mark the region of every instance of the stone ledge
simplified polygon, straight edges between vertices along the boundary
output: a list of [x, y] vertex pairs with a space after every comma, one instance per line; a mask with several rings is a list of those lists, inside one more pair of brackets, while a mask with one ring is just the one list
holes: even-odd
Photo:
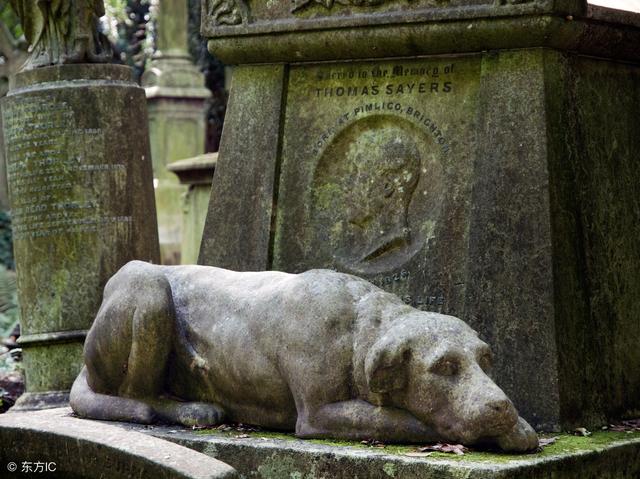
[[[391, 478], [408, 479], [637, 479], [640, 475], [640, 432], [628, 433], [596, 432], [592, 437], [580, 437], [561, 435], [556, 443], [545, 447], [543, 452], [534, 454], [510, 455], [485, 452], [472, 452], [463, 456], [435, 453], [427, 457], [410, 457], [405, 453], [415, 450], [415, 446], [388, 446], [383, 449], [365, 446], [361, 444], [335, 441], [300, 440], [287, 433], [223, 431], [211, 430], [195, 431], [175, 426], [148, 426], [72, 418], [69, 407], [32, 413], [9, 413], [0, 417], [0, 439], [4, 444], [8, 421], [15, 425], [25, 421], [24, 430], [45, 430], [56, 435], [61, 444], [74, 432], [67, 425], [90, 432], [95, 437], [101, 437], [106, 446], [101, 454], [107, 457], [114, 454], [110, 461], [117, 464], [123, 449], [132, 457], [139, 453], [140, 433], [160, 441], [156, 444], [157, 450], [149, 458], [162, 457], [172, 442], [227, 463], [236, 469], [241, 477], [269, 479], [291, 478], [306, 479], [386, 479]], [[26, 453], [31, 447], [42, 448], [34, 440], [27, 442], [23, 439], [19, 447]], [[209, 459], [200, 454], [196, 454], [181, 465], [196, 462]], [[0, 462], [11, 460], [3, 448], [0, 452]], [[113, 448], [109, 441], [118, 436], [119, 448]], [[186, 475], [162, 477], [197, 477]], [[28, 432], [24, 438], [33, 437]], [[180, 457], [188, 458], [183, 452]]]
[[372, 448], [359, 448], [352, 446], [334, 446], [310, 443], [305, 441], [251, 438], [237, 439], [214, 436], [200, 436], [194, 433], [182, 432], [170, 434], [165, 431], [153, 431], [154, 436], [169, 440], [212, 456], [233, 466], [245, 477], [257, 477], [265, 479], [287, 478], [350, 479], [356, 478], [449, 479], [471, 478], [476, 479], [596, 479], [637, 479], [640, 475], [640, 439], [637, 434], [635, 440], [624, 441], [593, 450], [574, 451], [545, 457], [492, 455], [486, 454], [482, 461], [473, 459], [474, 454], [456, 460], [439, 457], [414, 458], [399, 454], [391, 454]]
[[230, 466], [208, 456], [159, 438], [119, 427], [113, 423], [85, 420], [73, 417], [70, 408], [59, 408], [35, 412], [9, 412], [0, 416], [0, 477], [13, 477], [12, 467], [17, 467], [16, 476], [24, 476], [22, 467], [25, 463], [32, 467], [54, 465], [45, 471], [32, 469], [33, 473], [47, 472], [42, 475], [48, 477], [97, 478], [125, 478], [138, 477], [199, 479], [232, 478], [239, 477]]
[[543, 453], [512, 455], [484, 452], [472, 452], [463, 456], [435, 453], [427, 457], [410, 457], [405, 453], [415, 450], [415, 446], [388, 446], [382, 449], [351, 442], [300, 440], [291, 435], [262, 432], [243, 434], [239, 432], [199, 431], [194, 432], [182, 428], [159, 426], [122, 426], [168, 440], [212, 456], [233, 466], [243, 477], [319, 479], [387, 478], [418, 479], [544, 479], [637, 479], [640, 475], [640, 433], [595, 432], [592, 437], [577, 437], [566, 434], [560, 435], [556, 443], [545, 447]]

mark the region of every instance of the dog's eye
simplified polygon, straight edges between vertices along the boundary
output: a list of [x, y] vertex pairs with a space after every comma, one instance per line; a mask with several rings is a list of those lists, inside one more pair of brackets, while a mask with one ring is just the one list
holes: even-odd
[[435, 374], [443, 376], [454, 376], [458, 374], [460, 367], [459, 361], [454, 358], [441, 358], [431, 367], [430, 371]]

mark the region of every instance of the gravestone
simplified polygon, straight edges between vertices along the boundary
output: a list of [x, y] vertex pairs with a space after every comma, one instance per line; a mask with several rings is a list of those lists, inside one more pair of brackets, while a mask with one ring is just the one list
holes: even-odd
[[149, 127], [154, 175], [160, 247], [162, 263], [176, 264], [181, 262], [181, 247], [183, 234], [182, 205], [186, 189], [167, 168], [168, 163], [202, 154], [205, 150], [205, 102], [212, 94], [204, 85], [204, 76], [193, 63], [187, 49], [188, 6], [185, 0], [160, 0], [157, 10], [157, 49], [151, 63], [141, 79], [146, 92], [149, 114]]
[[168, 165], [167, 168], [178, 177], [180, 183], [186, 185], [188, 188], [182, 199], [182, 227], [181, 260], [182, 264], [193, 264], [197, 262], [211, 190], [211, 185], [217, 160], [218, 153], [209, 153], [195, 157], [179, 160]]
[[27, 391], [15, 406], [25, 408], [57, 404], [65, 401], [69, 388], [81, 368], [83, 339], [99, 307], [105, 282], [125, 263], [135, 258], [159, 261], [144, 91], [135, 85], [131, 68], [117, 65], [80, 64], [45, 67], [21, 72], [14, 77], [12, 88], [2, 105], [19, 301], [21, 308], [21, 336], [18, 341], [24, 351]]
[[463, 317], [493, 347], [496, 358], [495, 378], [530, 424], [545, 430], [599, 423], [640, 409], [640, 322], [640, 205], [637, 154], [640, 149], [640, 127], [635, 106], [640, 98], [640, 16], [587, 5], [584, 1], [402, 0], [358, 1], [300, 0], [276, 2], [204, 0], [202, 27], [211, 51], [226, 64], [236, 65], [199, 263], [241, 270], [279, 270], [298, 272], [318, 266], [360, 275], [420, 308]]
[[13, 0], [12, 5], [20, 19], [29, 47], [29, 56], [21, 72], [12, 77], [8, 94], [2, 102], [2, 118], [10, 197], [19, 304], [21, 308], [21, 336], [17, 343], [23, 348], [27, 392], [18, 400], [14, 409], [30, 409], [51, 407], [67, 403], [69, 390], [82, 365], [82, 349], [85, 336], [98, 310], [106, 281], [124, 264], [133, 258], [159, 262], [159, 255], [146, 108], [144, 92], [134, 81], [130, 67], [102, 63], [110, 58], [109, 42], [98, 30], [98, 19], [104, 12], [102, 2], [84, 3], [78, 0], [65, 0], [55, 5], [37, 5], [26, 0]]

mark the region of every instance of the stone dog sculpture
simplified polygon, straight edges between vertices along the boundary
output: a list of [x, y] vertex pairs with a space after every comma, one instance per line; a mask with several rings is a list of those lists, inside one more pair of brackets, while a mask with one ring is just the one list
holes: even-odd
[[278, 272], [236, 272], [205, 266], [157, 266], [135, 261], [124, 266], [106, 284], [102, 306], [84, 344], [85, 366], [72, 386], [70, 403], [79, 416], [105, 420], [213, 425], [226, 420], [281, 430], [293, 430], [301, 438], [375, 439], [388, 442], [411, 442], [454, 441], [469, 445], [488, 444], [510, 451], [526, 451], [538, 446], [537, 434], [518, 414], [510, 400], [485, 373], [491, 362], [489, 347], [465, 323], [455, 317], [415, 310], [394, 296], [357, 277], [326, 270], [313, 270], [297, 275]]

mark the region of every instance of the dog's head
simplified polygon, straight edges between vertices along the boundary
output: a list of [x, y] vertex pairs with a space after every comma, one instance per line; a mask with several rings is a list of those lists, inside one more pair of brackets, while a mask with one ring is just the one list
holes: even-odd
[[[395, 406], [407, 410], [424, 423], [433, 428], [445, 440], [469, 444], [493, 440], [505, 448], [518, 449], [528, 449], [537, 445], [537, 438], [531, 427], [519, 417], [514, 405], [488, 375], [492, 360], [489, 346], [479, 339], [476, 332], [459, 319], [451, 316], [415, 311], [404, 315], [394, 321], [391, 326], [373, 345], [366, 355], [365, 371], [370, 391]], [[519, 434], [524, 435], [513, 447], [500, 440], [514, 434], [518, 428], [523, 429]]]

